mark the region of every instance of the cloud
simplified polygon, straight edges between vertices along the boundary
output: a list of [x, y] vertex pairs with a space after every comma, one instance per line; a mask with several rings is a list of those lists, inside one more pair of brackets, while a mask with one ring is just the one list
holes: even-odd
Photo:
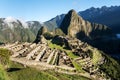
[[24, 28], [28, 28], [28, 24], [24, 21], [26, 20], [20, 19], [19, 19], [21, 23]]

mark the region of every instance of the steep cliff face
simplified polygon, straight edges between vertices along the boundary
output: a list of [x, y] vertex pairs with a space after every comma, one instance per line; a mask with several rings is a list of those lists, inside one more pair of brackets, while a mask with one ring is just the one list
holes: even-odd
[[76, 37], [82, 39], [87, 37], [91, 38], [95, 38], [104, 36], [112, 34], [111, 33], [111, 31], [107, 26], [99, 24], [93, 23], [89, 23], [91, 22], [86, 21], [75, 12], [75, 10], [71, 10], [68, 12], [69, 13], [65, 15], [65, 17], [62, 22], [60, 26], [60, 27], [66, 35], [70, 36], [71, 37]]

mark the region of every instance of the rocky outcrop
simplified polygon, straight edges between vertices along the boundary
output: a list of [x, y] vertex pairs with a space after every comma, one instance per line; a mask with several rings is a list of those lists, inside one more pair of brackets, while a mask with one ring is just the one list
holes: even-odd
[[63, 20], [60, 26], [60, 27], [65, 34], [71, 37], [76, 37], [82, 39], [87, 37], [90, 38], [95, 38], [104, 36], [112, 34], [111, 33], [111, 31], [107, 26], [99, 24], [93, 23], [89, 23], [91, 22], [86, 21], [81, 17], [73, 10], [70, 10]]
[[61, 36], [56, 36], [52, 39], [52, 43], [63, 46], [65, 43], [65, 39]]
[[48, 31], [46, 27], [44, 26], [42, 26], [38, 32], [37, 36], [38, 35], [42, 35]]
[[37, 43], [45, 40], [46, 41], [43, 35], [48, 31], [46, 27], [44, 26], [42, 26], [38, 32], [36, 39], [34, 42]]

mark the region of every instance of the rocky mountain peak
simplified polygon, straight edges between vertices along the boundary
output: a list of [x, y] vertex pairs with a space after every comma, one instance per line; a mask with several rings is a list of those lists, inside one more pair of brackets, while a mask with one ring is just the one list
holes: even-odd
[[107, 31], [108, 33], [110, 29], [103, 25], [94, 23], [94, 24], [84, 20], [83, 18], [82, 20], [82, 17], [78, 15], [75, 11], [76, 10], [70, 10], [65, 16], [60, 26], [60, 27], [65, 34], [71, 37], [83, 38], [81, 39], [88, 37], [96, 37], [108, 34]]
[[70, 16], [68, 17], [72, 19], [73, 18], [77, 18], [78, 17], [82, 19], [83, 18], [79, 16], [77, 12], [73, 9], [72, 9], [66, 14]]
[[75, 10], [73, 9], [71, 9], [68, 13], [68, 14], [75, 15], [77, 14]]
[[[79, 30], [79, 26], [82, 21], [82, 18], [79, 16], [78, 15], [75, 10], [71, 9], [73, 10], [70, 10], [65, 16], [65, 17], [62, 22], [60, 26], [60, 27], [66, 35], [68, 35], [72, 37], [75, 37], [76, 32], [80, 31]], [[68, 30], [68, 28], [69, 28], [69, 29]], [[70, 29], [71, 28], [73, 29]]]

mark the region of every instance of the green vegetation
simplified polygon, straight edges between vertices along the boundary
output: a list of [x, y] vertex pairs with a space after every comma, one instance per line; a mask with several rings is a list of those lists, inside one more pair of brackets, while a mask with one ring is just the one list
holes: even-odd
[[8, 77], [6, 73], [5, 68], [9, 68], [8, 67], [10, 63], [9, 57], [11, 53], [10, 51], [6, 49], [0, 48], [0, 80], [8, 80]]
[[72, 62], [74, 66], [78, 72], [84, 72], [84, 69], [83, 71], [82, 66], [74, 61], [72, 61]]
[[90, 46], [88, 47], [89, 49], [89, 53], [90, 51], [89, 55], [92, 60], [92, 62], [94, 65], [98, 65], [97, 64], [103, 57], [102, 52], [99, 50]]
[[65, 36], [65, 35], [61, 29], [60, 28], [56, 28], [54, 32], [55, 34], [56, 35]]
[[100, 69], [104, 71], [106, 74], [107, 72], [107, 75], [111, 77], [115, 80], [120, 80], [120, 64], [115, 60], [109, 56], [103, 53], [102, 53], [104, 56], [106, 60], [106, 62], [100, 66]]
[[9, 70], [8, 74], [10, 78], [10, 80], [57, 80], [55, 77], [48, 74], [43, 71], [40, 71], [33, 68], [25, 68], [21, 65], [16, 63], [12, 63], [11, 68], [11, 70]]
[[100, 52], [97, 50], [91, 50], [93, 51], [92, 56], [92, 61], [94, 65], [98, 63], [99, 61], [100, 59], [101, 61], [102, 56]]
[[5, 44], [2, 42], [0, 42], [0, 45]]
[[[99, 70], [101, 70], [107, 74], [107, 75], [115, 80], [119, 80], [120, 78], [120, 73], [119, 75], [120, 71], [120, 68], [119, 70], [120, 64], [118, 62], [111, 57], [107, 55], [101, 51], [94, 49], [91, 48], [92, 54], [92, 58], [91, 56], [93, 64], [97, 66], [101, 69]], [[101, 66], [96, 65], [98, 63], [96, 62], [100, 62], [98, 61], [102, 59], [102, 58], [106, 59], [104, 60], [104, 64], [100, 65]]]
[[54, 44], [49, 40], [48, 42], [48, 46], [53, 49], [58, 49], [66, 52], [67, 54], [71, 59], [77, 58], [80, 57], [72, 53], [72, 51], [64, 48], [64, 46], [62, 46]]
[[0, 41], [4, 43], [9, 42], [14, 42], [19, 41], [24, 42], [28, 41], [29, 42], [33, 42], [36, 36], [35, 35], [30, 29], [26, 28], [24, 28], [21, 26], [15, 25], [17, 26], [12, 29], [8, 28], [4, 30], [0, 30]]
[[8, 74], [10, 78], [10, 80], [91, 80], [89, 79], [81, 76], [75, 75], [69, 75], [56, 72], [53, 71], [55, 70], [49, 70], [43, 71], [37, 70], [33, 68], [25, 68], [21, 65], [17, 63], [12, 63], [11, 68], [11, 69], [15, 69], [14, 70], [10, 70], [8, 73]]
[[9, 80], [7, 75], [4, 69], [3, 70], [3, 66], [0, 65], [0, 80]]
[[52, 39], [54, 36], [49, 32], [47, 32], [42, 35], [48, 40]]
[[91, 80], [82, 76], [76, 75], [69, 75], [56, 72], [50, 70], [46, 70], [48, 71], [44, 71], [46, 72], [56, 77], [57, 77], [58, 80]]
[[72, 51], [67, 51], [68, 56], [70, 57], [74, 66], [78, 72], [84, 72], [82, 69], [82, 68], [81, 64], [75, 62], [74, 59], [80, 57], [72, 53]]
[[10, 57], [11, 53], [9, 50], [2, 48], [0, 48], [0, 64], [4, 66], [9, 66], [10, 60], [9, 59], [9, 55]]
[[72, 59], [80, 57], [76, 55], [71, 52], [73, 51], [67, 50], [67, 52], [68, 56]]
[[64, 50], [63, 47], [52, 43], [49, 39], [48, 42], [48, 46], [53, 49], [56, 48], [57, 49]]

